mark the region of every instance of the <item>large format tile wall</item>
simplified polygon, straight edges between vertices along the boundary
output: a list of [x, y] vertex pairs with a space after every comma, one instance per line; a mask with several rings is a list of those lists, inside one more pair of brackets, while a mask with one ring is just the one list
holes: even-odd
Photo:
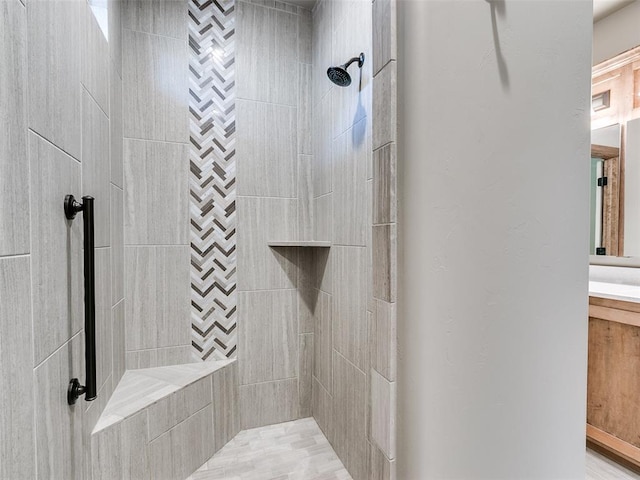
[[237, 149], [238, 267], [238, 355], [241, 425], [243, 429], [311, 416], [311, 370], [313, 346], [313, 330], [309, 305], [311, 255], [296, 248], [271, 248], [266, 244], [271, 240], [311, 239], [310, 165], [312, 152], [310, 137], [311, 13], [307, 10], [272, 0], [256, 0], [236, 2]]
[[188, 13], [186, 0], [123, 0], [122, 42], [126, 47], [122, 51], [124, 142], [124, 276], [128, 300], [125, 307], [126, 341], [126, 368], [144, 368], [190, 362], [191, 356], [189, 210], [189, 168], [188, 145], [189, 139], [187, 21]]
[[[116, 1], [108, 1], [108, 42], [85, 0], [28, 1], [8, 0], [0, 2], [0, 129], [3, 133], [0, 143], [0, 374], [0, 431], [4, 432], [0, 448], [0, 478], [87, 478], [90, 461], [89, 435], [101, 411], [124, 372], [123, 203], [120, 29], [120, 4]], [[67, 406], [66, 387], [73, 376], [85, 380], [82, 237], [82, 214], [70, 223], [65, 219], [62, 206], [65, 194], [88, 195], [95, 197], [95, 230], [96, 320], [98, 399], [90, 404], [81, 400], [73, 407]]]
[[[318, 297], [314, 321], [315, 350], [313, 372], [313, 415], [354, 479], [394, 479], [395, 353], [394, 313], [395, 289], [394, 274], [391, 270], [395, 253], [385, 241], [393, 236], [395, 216], [394, 194], [388, 140], [382, 141], [377, 132], [389, 114], [378, 106], [378, 97], [388, 97], [389, 91], [379, 90], [372, 96], [375, 75], [386, 62], [379, 43], [390, 41], [380, 33], [380, 22], [391, 23], [390, 0], [350, 0], [321, 0], [313, 10], [314, 146], [313, 190], [315, 238], [333, 242], [329, 254], [319, 253], [316, 258]], [[342, 64], [361, 52], [365, 53], [365, 64], [360, 73], [354, 63], [349, 69], [353, 82], [348, 88], [338, 87], [329, 82], [325, 73], [329, 66]]]

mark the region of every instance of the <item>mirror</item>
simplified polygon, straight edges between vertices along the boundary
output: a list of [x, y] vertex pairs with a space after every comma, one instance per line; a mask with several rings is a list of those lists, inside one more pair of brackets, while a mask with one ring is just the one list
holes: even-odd
[[626, 126], [626, 138], [624, 148], [624, 207], [623, 211], [624, 217], [624, 236], [623, 251], [620, 255], [632, 257], [640, 257], [640, 118], [627, 121]]
[[619, 251], [619, 189], [621, 129], [619, 123], [602, 128], [594, 129], [591, 136], [591, 163], [590, 186], [590, 255], [610, 255], [617, 256]]
[[590, 229], [590, 260], [592, 264], [640, 267], [640, 45], [594, 65], [592, 71], [591, 122], [592, 136], [591, 141], [590, 212], [591, 216]]
[[619, 123], [592, 130], [591, 141], [590, 210], [590, 254], [598, 256], [592, 259], [592, 263], [607, 263], [603, 257], [640, 257], [640, 117], [626, 122], [624, 132]]

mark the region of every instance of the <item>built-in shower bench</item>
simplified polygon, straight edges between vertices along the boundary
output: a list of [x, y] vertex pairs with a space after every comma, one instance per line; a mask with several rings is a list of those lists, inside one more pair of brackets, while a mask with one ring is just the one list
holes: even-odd
[[184, 479], [196, 470], [239, 432], [237, 365], [235, 360], [196, 363], [126, 371], [108, 402], [92, 433], [92, 464], [94, 480], [119, 478]]

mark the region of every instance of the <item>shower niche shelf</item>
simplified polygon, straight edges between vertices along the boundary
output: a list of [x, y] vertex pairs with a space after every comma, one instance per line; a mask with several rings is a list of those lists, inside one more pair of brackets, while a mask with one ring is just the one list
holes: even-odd
[[268, 241], [268, 246], [273, 248], [278, 247], [306, 247], [327, 248], [331, 248], [331, 242], [327, 241]]

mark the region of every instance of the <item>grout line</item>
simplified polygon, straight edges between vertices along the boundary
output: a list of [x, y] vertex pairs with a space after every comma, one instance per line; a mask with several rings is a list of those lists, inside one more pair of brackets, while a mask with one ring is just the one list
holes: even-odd
[[253, 99], [250, 98], [236, 97], [236, 100], [241, 100], [245, 102], [253, 102], [261, 104], [268, 105], [284, 107], [295, 109], [296, 109], [300, 106], [296, 104], [287, 104], [271, 102]]
[[129, 244], [125, 243], [124, 246], [126, 248], [137, 248], [150, 247], [148, 248], [157, 247], [165, 248], [170, 247], [174, 247], [179, 248], [190, 247], [190, 244]]
[[32, 254], [30, 253], [21, 253], [19, 254], [14, 254], [4, 255], [0, 256], [0, 261], [4, 260], [5, 259], [17, 258], [28, 257]]
[[236, 289], [237, 293], [249, 293], [270, 292], [285, 292], [298, 291], [298, 287], [286, 287], [288, 288], [274, 289], [266, 289], [244, 290], [240, 290]]
[[[187, 27], [186, 32], [186, 37], [184, 38], [176, 37], [165, 35], [148, 32], [140, 30], [137, 30], [122, 26], [122, 32], [127, 31], [134, 33], [142, 34], [161, 38], [174, 40], [179, 41], [184, 41], [188, 45], [189, 38], [188, 37], [189, 32]], [[124, 40], [124, 35], [121, 35], [121, 40]]]
[[[130, 350], [126, 350], [126, 353], [151, 352], [150, 351], [166, 350], [187, 347], [191, 347], [191, 344], [181, 344], [179, 345], [175, 345], [162, 347], [143, 349]], [[123, 299], [117, 303], [120, 303], [125, 300]], [[194, 363], [199, 363], [197, 362], [191, 362]], [[148, 367], [151, 368], [156, 368], [154, 367]]]
[[373, 73], [373, 77], [375, 80], [375, 77], [379, 74], [392, 62], [397, 62], [397, 59], [395, 58], [390, 58], [385, 64], [378, 69], [378, 71]]
[[[177, 145], [190, 146], [190, 142], [181, 142], [164, 140], [150, 139], [131, 137], [127, 137], [123, 135], [123, 146], [124, 144], [124, 140], [130, 140], [147, 142], [156, 143], [161, 143], [172, 144]], [[123, 162], [124, 160], [124, 145], [123, 147]]]
[[298, 8], [303, 8], [311, 13], [311, 10], [304, 8], [285, 1], [275, 0], [279, 3], [285, 4], [297, 10], [295, 13], [291, 12], [284, 9], [278, 8], [274, 6], [260, 5], [262, 4], [255, 3], [250, 0], [239, 0], [239, 2], [245, 3], [253, 6], [281, 12], [286, 13], [293, 15], [300, 16], [298, 12]]
[[242, 198], [251, 199], [267, 199], [286, 200], [301, 200], [297, 197], [279, 197], [271, 196], [251, 195], [236, 195], [236, 199]]
[[374, 147], [372, 151], [372, 153], [375, 153], [385, 148], [386, 147], [397, 144], [396, 140], [391, 140], [377, 147]]
[[109, 121], [110, 121], [110, 117], [109, 116], [100, 105], [98, 102], [89, 90], [86, 85], [84, 85], [81, 81], [81, 84], [82, 90], [86, 92], [91, 100], [93, 101], [98, 108], [103, 114], [107, 119]]
[[82, 333], [84, 332], [84, 329], [82, 328], [71, 337], [67, 340], [54, 351], [38, 364], [33, 368], [34, 372], [39, 368], [46, 362], [49, 360], [61, 350], [68, 345], [77, 337]]
[[42, 135], [36, 131], [30, 128], [28, 128], [28, 132], [31, 132], [44, 141], [55, 148], [56, 149], [77, 162], [77, 163], [81, 164], [81, 161], [70, 154]]
[[354, 364], [342, 354], [337, 350], [333, 347], [332, 346], [332, 351], [333, 351], [338, 355], [340, 356], [348, 363], [364, 375], [367, 376], [367, 373], [366, 373], [359, 368], [359, 367]]
[[290, 377], [279, 379], [268, 380], [260, 382], [257, 382], [245, 384], [240, 383], [238, 388], [245, 387], [246, 387], [258, 385], [262, 385], [272, 383], [287, 381], [292, 380], [298, 380], [299, 376], [293, 376], [295, 377]]

